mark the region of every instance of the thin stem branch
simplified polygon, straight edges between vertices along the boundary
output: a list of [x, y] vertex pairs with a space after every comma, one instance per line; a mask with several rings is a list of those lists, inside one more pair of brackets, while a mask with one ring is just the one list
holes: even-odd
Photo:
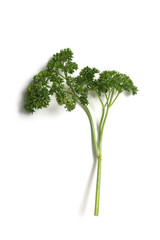
[[105, 111], [105, 106], [103, 106], [102, 111], [101, 120], [100, 121], [98, 133], [99, 133], [99, 139], [98, 140], [100, 141], [101, 130], [104, 117]]
[[82, 106], [85, 110], [87, 114], [90, 121], [91, 129], [93, 140], [95, 152], [97, 157], [99, 156], [99, 152], [97, 144], [95, 130], [92, 116], [87, 106], [86, 105], [82, 105]]
[[109, 104], [111, 104], [114, 93], [114, 91], [113, 89], [110, 97], [110, 100], [108, 96], [108, 100], [107, 109], [105, 115], [103, 118], [103, 123], [101, 125], [100, 139], [99, 142], [99, 152], [101, 157], [102, 153], [102, 142], [103, 132], [104, 128], [108, 113], [109, 109], [111, 105]]
[[94, 90], [95, 93], [98, 97], [102, 105], [103, 108], [104, 106], [103, 101], [102, 100], [98, 93], [95, 91]]
[[108, 97], [106, 93], [105, 92], [106, 99], [105, 108], [107, 104], [108, 104], [111, 92], [109, 90]]
[[110, 106], [112, 106], [118, 97], [120, 93], [118, 92], [116, 96], [112, 102]]
[[62, 74], [60, 74], [58, 70], [58, 74], [63, 78], [66, 80], [66, 76], [65, 78]]
[[113, 98], [114, 92], [114, 90], [112, 90], [112, 91], [108, 105], [110, 106], [111, 103]]
[[99, 145], [99, 153], [101, 157], [102, 154], [102, 140], [104, 127], [108, 113], [109, 109], [109, 107], [107, 104], [107, 109], [105, 114], [101, 128], [100, 134]]
[[65, 88], [64, 86], [64, 90], [65, 90], [71, 94], [72, 94], [72, 90], [71, 92], [69, 88]]

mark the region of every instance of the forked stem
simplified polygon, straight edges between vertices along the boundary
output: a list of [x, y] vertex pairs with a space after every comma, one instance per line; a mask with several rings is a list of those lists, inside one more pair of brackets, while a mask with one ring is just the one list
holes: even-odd
[[102, 106], [102, 114], [99, 126], [98, 133], [97, 138], [98, 136], [98, 145], [97, 143], [95, 131], [94, 124], [91, 113], [86, 105], [83, 105], [83, 107], [87, 114], [90, 121], [90, 123], [92, 135], [94, 149], [98, 160], [97, 173], [96, 189], [95, 202], [94, 216], [98, 216], [99, 214], [100, 193], [101, 178], [101, 174], [102, 156], [102, 141], [104, 128], [106, 121], [109, 109], [113, 104], [119, 95], [119, 92], [113, 101], [114, 91], [111, 92], [109, 92], [108, 97], [106, 94], [107, 101], [105, 105], [103, 103], [100, 97], [99, 98], [101, 102]]

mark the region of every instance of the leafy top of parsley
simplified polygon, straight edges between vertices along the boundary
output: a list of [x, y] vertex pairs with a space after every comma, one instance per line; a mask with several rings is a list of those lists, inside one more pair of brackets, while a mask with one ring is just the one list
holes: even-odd
[[99, 97], [103, 94], [107, 95], [111, 92], [115, 94], [116, 92], [119, 94], [125, 91], [133, 94], [134, 95], [137, 93], [138, 89], [133, 83], [129, 76], [120, 73], [116, 71], [105, 71], [101, 72], [96, 68], [91, 68], [87, 66], [81, 70], [77, 76], [73, 76], [73, 74], [78, 68], [78, 64], [73, 61], [73, 52], [69, 48], [61, 50], [59, 53], [54, 54], [50, 61], [47, 64], [46, 68], [33, 77], [33, 81], [29, 85], [27, 89], [26, 94], [24, 108], [27, 112], [32, 113], [37, 109], [46, 108], [49, 104], [51, 100], [51, 96], [54, 94], [59, 105], [64, 105], [67, 111], [71, 111], [75, 108], [77, 103], [80, 103], [82, 105], [88, 105], [89, 101], [88, 98], [89, 94], [94, 93]]

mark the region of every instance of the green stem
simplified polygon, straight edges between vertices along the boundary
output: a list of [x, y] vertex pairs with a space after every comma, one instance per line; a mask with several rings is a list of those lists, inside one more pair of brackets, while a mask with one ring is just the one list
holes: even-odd
[[117, 93], [117, 94], [115, 98], [111, 104], [109, 105], [112, 106], [118, 97], [120, 93]]
[[65, 77], [61, 74], [58, 72], [59, 75], [66, 80], [66, 77]]
[[94, 216], [98, 216], [99, 214], [99, 208], [100, 194], [100, 190], [101, 176], [101, 158], [98, 158], [98, 162], [97, 173], [97, 177], [96, 190], [95, 203], [95, 207]]
[[[94, 215], [97, 216], [99, 215], [99, 209], [100, 193], [101, 176], [101, 170], [102, 154], [102, 140], [104, 127], [108, 113], [109, 109], [109, 106], [107, 106], [106, 114], [105, 111], [105, 108], [103, 108], [102, 116], [99, 129], [99, 155], [98, 159], [97, 176], [96, 190], [95, 203], [95, 208]], [[104, 112], [105, 114], [105, 117], [104, 116]]]
[[106, 99], [105, 108], [106, 106], [109, 102], [109, 100], [111, 92], [109, 90], [108, 93], [108, 97], [106, 93], [105, 92]]
[[109, 106], [107, 106], [107, 108], [103, 122], [101, 127], [100, 136], [99, 143], [99, 147], [100, 157], [102, 154], [102, 139], [103, 135], [104, 127], [107, 117], [109, 109]]
[[87, 106], [86, 105], [82, 105], [86, 112], [90, 121], [92, 135], [94, 147], [96, 154], [97, 158], [99, 156], [99, 152], [97, 144], [95, 130], [93, 121], [92, 116]]
[[101, 170], [102, 154], [102, 138], [104, 126], [108, 113], [109, 108], [107, 106], [107, 110], [105, 115], [105, 108], [103, 105], [103, 109], [100, 123], [99, 128], [99, 154], [98, 159], [97, 176], [96, 188], [95, 205], [94, 216], [98, 216], [99, 214], [99, 208], [100, 196], [100, 192], [101, 176]]
[[102, 114], [99, 126], [99, 141], [100, 143], [101, 130], [104, 117], [105, 111], [105, 107], [103, 106], [102, 110]]
[[102, 107], [104, 107], [103, 101], [102, 100], [98, 93], [95, 91], [95, 93], [98, 97], [101, 103]]
[[[116, 100], [119, 95], [119, 92], [113, 101], [112, 103], [112, 101], [114, 93], [114, 90], [111, 91], [113, 92], [109, 92], [109, 93], [106, 104], [103, 107], [103, 109], [100, 123], [99, 128], [99, 154], [98, 159], [97, 176], [96, 190], [95, 203], [95, 208], [94, 215], [97, 216], [99, 215], [99, 210], [100, 192], [101, 177], [101, 173], [102, 155], [102, 141], [104, 128], [108, 113], [109, 109], [113, 104]], [[105, 107], [107, 106], [106, 113], [105, 111]]]

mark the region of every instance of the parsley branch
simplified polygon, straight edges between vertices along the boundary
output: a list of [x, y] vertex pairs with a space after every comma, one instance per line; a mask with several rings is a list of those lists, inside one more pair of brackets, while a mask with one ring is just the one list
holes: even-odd
[[[72, 75], [78, 68], [78, 64], [73, 61], [73, 52], [69, 48], [61, 50], [59, 53], [54, 54], [48, 63], [45, 69], [34, 76], [32, 81], [27, 88], [26, 93], [24, 108], [28, 113], [34, 113], [37, 109], [47, 108], [51, 100], [51, 96], [54, 94], [56, 98], [57, 103], [65, 107], [67, 111], [71, 111], [75, 109], [76, 105], [79, 104], [87, 114], [90, 124], [93, 142], [94, 150], [96, 154], [97, 158], [98, 167], [97, 168], [97, 178], [95, 202], [95, 208], [94, 215], [98, 217], [99, 211], [100, 189], [101, 172], [102, 150], [102, 141], [104, 129], [109, 110], [116, 100], [120, 94], [120, 93], [125, 92], [131, 93], [133, 95], [137, 94], [138, 89], [133, 83], [129, 76], [126, 75], [113, 70], [114, 71], [105, 71], [101, 72], [96, 68], [84, 67], [76, 77]], [[91, 94], [95, 94], [100, 102], [102, 108], [102, 112], [97, 132], [97, 138], [96, 135], [93, 119], [91, 113], [89, 109], [89, 101], [88, 96]], [[101, 96], [105, 95], [105, 103], [103, 103]], [[95, 74], [98, 74], [98, 78], [95, 77]]]
[[108, 105], [111, 106], [112, 101], [114, 93], [114, 88], [111, 93], [110, 99]]
[[101, 103], [102, 107], [104, 107], [103, 101], [102, 100], [98, 93], [95, 91], [95, 93], [98, 97]]
[[102, 128], [102, 125], [105, 113], [105, 106], [103, 106], [102, 110], [101, 121], [100, 119], [99, 130], [99, 143], [100, 141]]
[[99, 152], [97, 144], [95, 130], [92, 116], [87, 106], [85, 105], [83, 105], [83, 107], [85, 110], [88, 116], [90, 122], [92, 134], [93, 140], [95, 151], [97, 158], [99, 156]]
[[106, 92], [105, 94], [106, 98], [105, 108], [106, 106], [109, 102], [111, 91], [110, 93], [110, 89], [108, 92], [108, 96]]
[[61, 74], [58, 72], [58, 73], [62, 78], [66, 80], [66, 77], [65, 77]]
[[110, 106], [112, 106], [118, 97], [120, 93], [118, 92], [115, 98], [111, 104]]

